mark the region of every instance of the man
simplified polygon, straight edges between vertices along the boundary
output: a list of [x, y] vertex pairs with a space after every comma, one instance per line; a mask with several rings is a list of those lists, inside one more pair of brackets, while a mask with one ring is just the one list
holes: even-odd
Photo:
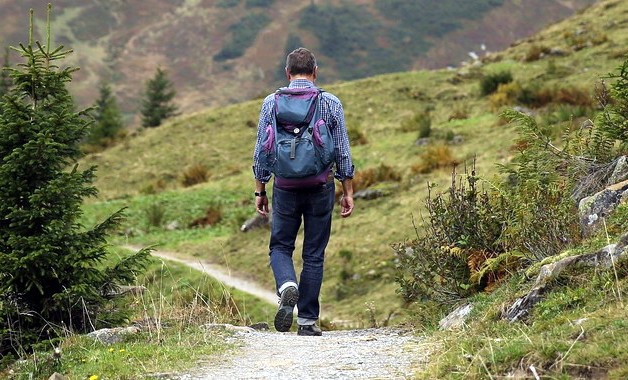
[[[322, 335], [321, 329], [317, 326], [320, 310], [319, 297], [323, 276], [324, 253], [330, 236], [332, 215], [335, 199], [334, 177], [341, 182], [343, 191], [340, 201], [340, 217], [350, 217], [354, 208], [352, 181], [354, 171], [342, 105], [337, 97], [327, 92], [321, 92], [321, 117], [328, 123], [334, 143], [335, 171], [334, 176], [329, 175], [327, 182], [320, 185], [309, 185], [302, 188], [295, 188], [293, 182], [288, 186], [282, 186], [281, 178], [275, 178], [273, 186], [272, 213], [272, 225], [269, 249], [270, 263], [276, 282], [277, 293], [280, 297], [280, 304], [274, 322], [276, 330], [282, 332], [289, 331], [292, 325], [294, 306], [298, 308], [298, 335], [315, 336]], [[265, 98], [261, 107], [253, 169], [256, 182], [255, 199], [256, 211], [263, 216], [267, 216], [269, 209], [266, 186], [272, 174], [263, 168], [257, 157], [262, 147], [266, 132], [266, 128], [272, 121], [275, 98], [273, 93]], [[318, 69], [314, 55], [306, 48], [298, 48], [287, 56], [285, 71], [290, 84], [288, 88], [314, 88]], [[303, 257], [303, 268], [298, 282], [292, 257], [301, 220], [304, 224]]]

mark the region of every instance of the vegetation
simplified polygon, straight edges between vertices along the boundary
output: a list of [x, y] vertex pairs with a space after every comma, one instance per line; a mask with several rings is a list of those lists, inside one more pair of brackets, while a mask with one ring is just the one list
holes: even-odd
[[258, 12], [248, 13], [240, 20], [229, 27], [230, 37], [217, 54], [212, 58], [216, 61], [223, 61], [236, 58], [242, 56], [247, 48], [250, 47], [258, 34], [266, 25], [270, 23], [271, 19], [266, 13]]
[[65, 84], [70, 81], [73, 68], [60, 68], [56, 64], [69, 53], [61, 48], [51, 48], [49, 33], [47, 44], [43, 45], [30, 39], [28, 45], [20, 45], [20, 52], [25, 62], [11, 73], [15, 86], [0, 104], [0, 186], [3, 190], [0, 196], [0, 355], [21, 354], [30, 351], [34, 343], [63, 336], [67, 333], [79, 333], [121, 322], [125, 316], [125, 309], [114, 309], [109, 295], [120, 285], [130, 282], [146, 261], [149, 251], [143, 250], [106, 265], [102, 265], [108, 254], [106, 238], [122, 221], [121, 211], [115, 212], [90, 229], [83, 228], [80, 222], [83, 199], [98, 193], [92, 185], [95, 167], [80, 171], [77, 162], [81, 155], [79, 144], [86, 135], [89, 122], [84, 113], [73, 111], [74, 104]]
[[92, 150], [97, 151], [110, 146], [122, 137], [124, 125], [122, 121], [122, 117], [115, 99], [112, 94], [111, 88], [107, 83], [102, 83], [99, 89], [100, 95], [96, 102], [95, 107], [94, 123], [88, 136], [86, 142], [88, 145], [88, 150]]
[[[626, 231], [627, 209], [623, 205], [607, 223], [608, 238], [603, 235], [585, 241], [572, 229], [575, 200], [602, 183], [597, 175], [625, 150], [624, 64], [628, 35], [625, 23], [607, 21], [611, 15], [626, 13], [627, 2], [610, 0], [504, 51], [485, 58], [481, 65], [456, 69], [399, 73], [325, 86], [343, 101], [349, 126], [363, 145], [352, 145], [356, 168], [356, 189], [374, 189], [384, 195], [375, 201], [356, 199], [356, 217], [335, 220], [327, 255], [326, 278], [322, 292], [323, 324], [327, 329], [406, 323], [425, 333], [430, 362], [419, 370], [419, 378], [483, 378], [505, 376], [533, 377], [533, 367], [540, 377], [626, 377], [626, 325], [625, 320], [626, 262], [617, 262], [615, 269], [566, 273], [557, 278], [527, 321], [510, 324], [500, 317], [504, 308], [529, 289], [540, 262], [555, 260], [558, 255], [595, 251]], [[80, 165], [98, 164], [100, 197], [85, 204], [82, 224], [90, 225], [124, 206], [129, 217], [117, 231], [116, 244], [156, 244], [184, 255], [222, 265], [271, 289], [275, 286], [267, 264], [267, 229], [239, 232], [241, 222], [252, 216], [250, 160], [260, 99], [223, 108], [212, 108], [166, 122], [161, 128], [147, 129], [100, 154], [87, 156]], [[437, 322], [463, 299], [475, 307], [461, 331], [437, 331]], [[423, 146], [415, 145], [419, 128], [409, 122], [429, 109], [430, 138], [453, 135], [463, 138], [455, 145], [450, 138]], [[564, 35], [575, 35], [584, 24], [591, 30], [605, 30], [606, 41], [574, 50]], [[487, 97], [479, 97], [482, 77], [509, 71], [514, 79]], [[181, 174], [201, 161], [211, 172], [212, 180], [185, 188]], [[526, 60], [531, 44], [563, 48], [564, 55], [541, 55], [531, 63]], [[620, 66], [619, 71], [604, 78], [608, 85], [590, 92], [598, 78]], [[250, 308], [240, 315], [269, 319], [268, 315], [251, 313]], [[494, 102], [492, 95], [508, 95], [505, 102]], [[93, 356], [105, 362], [101, 347]], [[453, 161], [460, 163], [454, 176], [450, 168]], [[174, 330], [182, 340], [188, 339], [182, 330]], [[200, 228], [194, 221], [213, 220]], [[423, 171], [424, 162], [438, 164]], [[81, 378], [98, 370], [80, 371]], [[164, 360], [185, 360], [182, 354]], [[515, 106], [526, 113], [505, 111]], [[155, 345], [155, 351], [169, 347]]]
[[167, 72], [161, 68], [157, 68], [155, 74], [151, 79], [147, 81], [141, 109], [142, 122], [142, 126], [147, 127], [156, 127], [161, 125], [163, 121], [177, 114], [178, 107], [173, 102], [176, 92], [173, 84], [168, 77]]

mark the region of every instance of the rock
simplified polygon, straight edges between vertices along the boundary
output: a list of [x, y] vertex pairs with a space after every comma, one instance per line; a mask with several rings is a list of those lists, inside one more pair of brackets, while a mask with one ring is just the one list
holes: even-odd
[[135, 326], [126, 327], [108, 328], [97, 330], [87, 334], [87, 336], [104, 344], [111, 344], [118, 343], [123, 341], [126, 335], [130, 335], [139, 333], [140, 329]]
[[180, 225], [178, 221], [173, 221], [169, 223], [168, 223], [166, 227], [166, 230], [171, 231], [179, 230], [180, 229]]
[[473, 308], [472, 304], [467, 304], [458, 307], [447, 316], [439, 322], [439, 328], [442, 330], [460, 329], [460, 328], [464, 327], [467, 318]]
[[210, 331], [222, 331], [235, 332], [248, 333], [256, 331], [253, 328], [245, 326], [236, 326], [229, 324], [224, 323], [226, 324], [207, 324], [202, 326], [202, 329], [203, 328]]
[[604, 267], [610, 267], [614, 261], [617, 261], [620, 257], [628, 255], [628, 233], [625, 233], [616, 244], [611, 244], [593, 253], [566, 257], [555, 262], [547, 264], [542, 266], [536, 279], [532, 290], [525, 295], [517, 299], [501, 316], [511, 322], [524, 320], [529, 314], [534, 305], [542, 300], [542, 296], [547, 290], [547, 286], [550, 280], [556, 278], [567, 268], [576, 266], [593, 267], [601, 266]]
[[415, 143], [416, 146], [425, 146], [429, 144], [430, 142], [430, 138], [428, 137], [422, 137], [424, 138], [419, 138]]
[[255, 330], [262, 331], [269, 330], [270, 328], [268, 323], [266, 322], [258, 322], [260, 323], [255, 323], [251, 325], [247, 326]]
[[609, 215], [613, 212], [622, 199], [626, 199], [628, 187], [628, 179], [609, 187], [589, 197], [586, 197], [580, 200], [579, 206], [580, 224], [585, 236], [590, 236], [598, 229], [600, 219]]
[[47, 379], [50, 380], [66, 380], [68, 379], [64, 376], [56, 372], [55, 372]]
[[612, 174], [608, 182], [610, 184], [614, 184], [622, 182], [628, 179], [628, 158], [625, 156], [620, 156], [617, 160]]
[[353, 198], [355, 199], [359, 199], [370, 200], [379, 198], [384, 196], [384, 194], [382, 191], [378, 190], [368, 189], [364, 189], [366, 190], [361, 190], [354, 193]]
[[271, 226], [271, 214], [269, 213], [267, 217], [257, 214], [253, 217], [249, 219], [244, 222], [240, 229], [241, 232], [246, 232], [255, 229], [264, 227]]

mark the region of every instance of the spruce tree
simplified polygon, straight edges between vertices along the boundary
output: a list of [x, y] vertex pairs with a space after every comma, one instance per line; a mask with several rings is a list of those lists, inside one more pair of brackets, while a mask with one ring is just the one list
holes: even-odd
[[177, 114], [177, 106], [172, 102], [176, 94], [173, 84], [169, 79], [165, 70], [157, 68], [155, 76], [146, 82], [145, 96], [142, 102], [141, 114], [142, 116], [142, 125], [145, 127], [158, 127], [164, 120]]
[[87, 143], [93, 146], [104, 148], [110, 146], [120, 134], [124, 127], [121, 114], [116, 101], [112, 94], [111, 87], [106, 83], [102, 83], [99, 88], [99, 97], [95, 103], [96, 108], [94, 116], [94, 124], [88, 137]]
[[0, 356], [11, 351], [28, 349], [32, 343], [70, 332], [83, 332], [102, 326], [122, 315], [102, 313], [111, 301], [108, 296], [119, 283], [133, 281], [135, 271], [143, 269], [150, 251], [142, 250], [116, 263], [105, 265], [105, 259], [108, 254], [106, 238], [121, 223], [122, 209], [91, 229], [79, 224], [83, 198], [96, 195], [97, 191], [93, 185], [95, 166], [81, 171], [77, 162], [81, 154], [79, 143], [85, 138], [90, 122], [85, 112], [77, 112], [65, 84], [71, 81], [74, 68], [61, 68], [56, 64], [71, 52], [61, 47], [55, 49], [50, 46], [50, 5], [48, 11], [47, 44], [33, 43], [33, 10], [30, 15], [29, 43], [16, 49], [26, 61], [10, 72], [14, 86], [0, 104], [0, 220]]

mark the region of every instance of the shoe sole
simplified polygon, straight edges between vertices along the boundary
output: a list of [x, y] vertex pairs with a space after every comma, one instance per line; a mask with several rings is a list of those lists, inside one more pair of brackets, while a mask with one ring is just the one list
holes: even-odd
[[288, 288], [282, 296], [280, 306], [275, 316], [274, 323], [275, 329], [280, 332], [285, 332], [289, 331], [292, 325], [293, 321], [293, 314], [294, 308], [297, 303], [298, 299], [298, 291], [293, 288]]
[[304, 332], [300, 331], [296, 334], [299, 336], [322, 336], [322, 332], [318, 333], [319, 332]]

